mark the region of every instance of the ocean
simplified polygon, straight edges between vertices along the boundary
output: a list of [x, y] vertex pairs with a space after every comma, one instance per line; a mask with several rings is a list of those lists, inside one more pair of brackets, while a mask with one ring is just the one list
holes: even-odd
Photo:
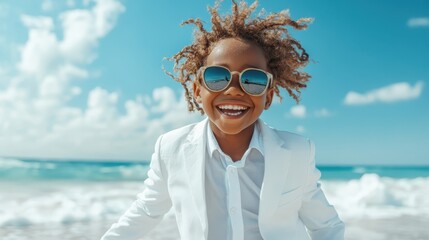
[[[130, 205], [142, 187], [148, 168], [147, 162], [54, 161], [31, 159], [0, 158], [0, 239], [5, 240], [30, 239], [34, 240], [67, 239], [98, 239], [118, 218]], [[396, 239], [417, 240], [429, 239], [429, 181], [429, 166], [317, 166], [322, 173], [322, 187], [328, 199], [337, 209], [341, 218], [346, 222], [346, 239], [392, 240]], [[179, 239], [174, 220], [174, 213], [170, 212], [159, 226], [144, 239]]]

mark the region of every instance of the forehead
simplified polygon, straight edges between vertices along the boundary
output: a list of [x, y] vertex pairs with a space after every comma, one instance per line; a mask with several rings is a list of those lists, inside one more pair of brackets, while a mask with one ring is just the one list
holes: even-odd
[[222, 65], [237, 69], [249, 67], [253, 67], [257, 68], [266, 69], [267, 67], [267, 61], [263, 51], [261, 47], [256, 44], [252, 42], [240, 39], [233, 38], [229, 38], [218, 41], [214, 46], [207, 58], [207, 65]]

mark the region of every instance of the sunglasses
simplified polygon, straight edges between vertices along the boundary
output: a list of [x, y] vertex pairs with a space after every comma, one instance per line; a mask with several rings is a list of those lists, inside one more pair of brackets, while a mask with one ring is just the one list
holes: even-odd
[[206, 66], [202, 67], [203, 75], [203, 81], [207, 89], [213, 92], [219, 92], [224, 90], [230, 85], [232, 78], [233, 74], [239, 74], [239, 83], [242, 89], [248, 94], [254, 96], [259, 96], [265, 93], [265, 92], [271, 84], [273, 80], [272, 74], [260, 69], [254, 68], [247, 68], [241, 72], [235, 71], [231, 71], [227, 68], [222, 66]]

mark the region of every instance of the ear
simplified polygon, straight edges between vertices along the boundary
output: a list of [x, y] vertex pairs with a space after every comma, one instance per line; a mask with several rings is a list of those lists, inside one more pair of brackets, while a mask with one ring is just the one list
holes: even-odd
[[201, 89], [200, 89], [201, 87], [197, 80], [196, 79], [193, 83], [193, 95], [197, 102], [197, 103], [201, 104], [202, 102], [200, 93]]
[[270, 88], [267, 90], [266, 97], [265, 105], [264, 109], [266, 110], [269, 109], [269, 108], [271, 105], [273, 99], [274, 93], [274, 88]]

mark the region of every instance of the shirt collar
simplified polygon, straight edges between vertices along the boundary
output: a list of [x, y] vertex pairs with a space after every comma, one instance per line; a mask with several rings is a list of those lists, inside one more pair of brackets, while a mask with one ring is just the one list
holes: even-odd
[[[259, 121], [258, 121], [254, 124], [255, 128], [249, 145], [248, 150], [253, 149], [257, 150], [263, 155], [264, 155], [262, 141], [260, 131]], [[217, 141], [211, 128], [209, 122], [207, 129], [207, 135], [208, 139], [207, 144], [207, 149], [210, 156], [210, 158], [212, 158], [215, 151], [217, 151], [221, 154], [225, 154], [221, 149]]]

